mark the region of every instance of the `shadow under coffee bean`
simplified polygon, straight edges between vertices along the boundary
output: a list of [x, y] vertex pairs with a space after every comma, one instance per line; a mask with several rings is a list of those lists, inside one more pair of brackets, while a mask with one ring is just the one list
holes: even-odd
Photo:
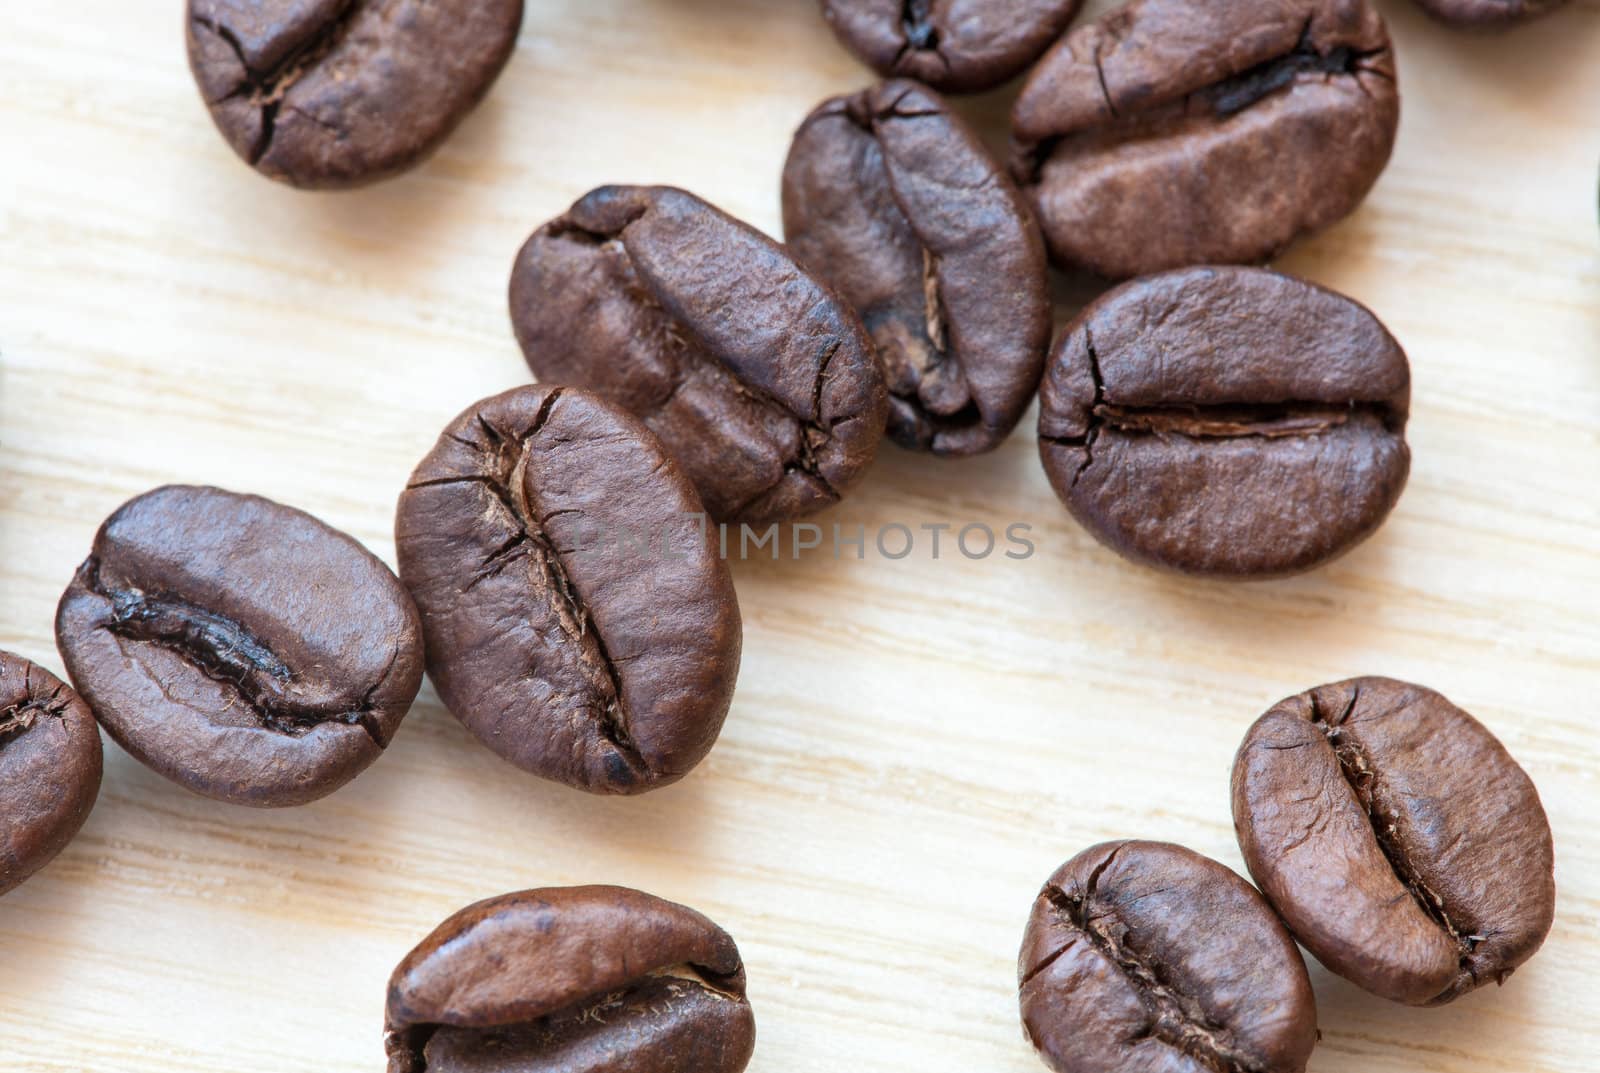
[[1411, 377], [1405, 353], [1370, 312], [1349, 299], [1297, 279], [1255, 268], [1196, 268], [1149, 277], [1116, 288], [1088, 307], [1067, 330], [1049, 360], [1041, 395], [1039, 445], [1044, 467], [1058, 496], [1097, 539], [1134, 561], [1189, 574], [1230, 579], [1272, 577], [1310, 570], [1342, 554], [1376, 531], [1395, 505], [1408, 479], [1410, 455], [1405, 439]]
[[421, 611], [430, 676], [446, 706], [488, 747], [526, 771], [595, 793], [633, 794], [682, 779], [711, 750], [728, 712], [740, 663], [742, 627], [731, 577], [703, 529], [703, 507], [693, 488], [647, 429], [623, 410], [580, 389], [527, 386], [478, 402], [453, 421], [414, 473], [398, 504], [396, 534], [400, 573]]
[[308, 803], [339, 788], [380, 757], [420, 689], [424, 658], [416, 609], [393, 573], [355, 540], [301, 511], [260, 498], [207, 487], [167, 486], [128, 501], [106, 521], [58, 607], [55, 637], [71, 678], [105, 730], [136, 759], [196, 793], [237, 804], [274, 807]]
[[1171, 843], [1124, 841], [1093, 846], [1062, 866], [1046, 885], [1034, 904], [1019, 960], [1020, 1002], [1026, 1036], [1055, 1073], [1116, 1073], [1123, 1070], [1160, 1070], [1175, 1073], [1302, 1073], [1318, 1038], [1315, 1002], [1306, 967], [1290, 936], [1261, 896], [1238, 875], [1216, 862]]
[[386, 1008], [386, 1043], [390, 1073], [741, 1073], [754, 1053], [755, 1021], [745, 994], [745, 973], [737, 948], [728, 934], [696, 911], [619, 886], [533, 890], [480, 902], [450, 917], [402, 961], [391, 977]]
[[1389, 160], [1398, 128], [1399, 106], [1393, 54], [1383, 20], [1367, 0], [1135, 0], [1064, 37], [1036, 67], [1012, 110], [1013, 175], [1034, 200], [1051, 254], [1059, 263], [1119, 279], [1191, 264], [1261, 262], [1271, 258], [1301, 236], [1324, 229], [1349, 214], [1363, 199]]
[[1384, 678], [1362, 678], [1320, 687], [1276, 705], [1251, 728], [1238, 755], [1233, 774], [1233, 809], [1240, 845], [1251, 873], [1302, 944], [1328, 968], [1375, 994], [1411, 1005], [1437, 1005], [1507, 976], [1540, 948], [1553, 924], [1555, 897], [1552, 833], [1534, 784], [1496, 738], [1479, 722], [1432, 690]]
[[959, 457], [994, 450], [1013, 429], [1038, 387], [1053, 322], [1042, 241], [1020, 194], [971, 129], [933, 92], [912, 82], [896, 81], [819, 105], [797, 132], [786, 163], [782, 188], [786, 241], [798, 260], [839, 290], [862, 317], [883, 362], [890, 398], [888, 434], [903, 447]]
[[13, 653], [0, 650], [0, 896], [13, 889], [53, 860], [78, 832], [95, 804], [102, 778], [102, 748], [98, 728], [89, 709], [76, 692], [48, 671]]
[[523, 16], [523, 0], [188, 0], [187, 39], [191, 69], [218, 128], [239, 156], [264, 175], [303, 188], [351, 187], [388, 177], [415, 165], [437, 148], [484, 96], [512, 54]]

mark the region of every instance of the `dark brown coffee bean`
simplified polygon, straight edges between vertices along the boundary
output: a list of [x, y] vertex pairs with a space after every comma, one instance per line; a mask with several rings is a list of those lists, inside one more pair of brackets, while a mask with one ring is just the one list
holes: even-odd
[[382, 754], [421, 686], [423, 657], [417, 612], [394, 574], [355, 540], [303, 512], [264, 499], [205, 487], [167, 486], [130, 500], [106, 521], [58, 607], [56, 637], [70, 677], [109, 734], [139, 761], [196, 793], [232, 803], [265, 807], [296, 805], [323, 797], [352, 779]]
[[390, 1073], [740, 1073], [750, 1061], [756, 1026], [745, 992], [745, 972], [733, 939], [700, 913], [640, 892], [619, 887], [581, 887], [528, 891], [479, 902], [448, 919], [404, 959], [391, 977], [386, 1012], [386, 1040]]
[[973, 93], [993, 88], [1026, 70], [1066, 29], [1082, 5], [1082, 0], [822, 0], [822, 13], [841, 42], [860, 59], [886, 77], [907, 77], [949, 93]]
[[522, 17], [523, 0], [188, 0], [188, 49], [191, 68], [216, 125], [237, 154], [266, 176], [303, 188], [348, 188], [391, 176], [415, 165], [437, 148], [486, 93], [513, 52]]
[[89, 709], [70, 687], [42, 668], [10, 652], [0, 651], [0, 896], [13, 889], [53, 860], [79, 831], [96, 801], [102, 774], [102, 750], [98, 728]]
[[1505, 29], [1549, 13], [1565, 5], [1569, 0], [1416, 0], [1423, 10], [1443, 23], [1469, 29], [1494, 30]]
[[1252, 875], [1302, 944], [1328, 968], [1378, 995], [1415, 1006], [1443, 1004], [1490, 982], [1501, 983], [1540, 948], [1552, 925], [1555, 902], [1552, 834], [1534, 784], [1496, 738], [1478, 721], [1432, 690], [1384, 678], [1362, 678], [1320, 687], [1280, 703], [1253, 725], [1238, 755], [1233, 774], [1233, 809], [1240, 845]]
[[902, 446], [946, 455], [969, 455], [993, 449], [1013, 430], [1037, 388], [1052, 328], [1043, 243], [1020, 195], [972, 131], [930, 89], [897, 80], [853, 96], [830, 99], [813, 112], [796, 135], [783, 176], [783, 205], [787, 244], [798, 260], [834, 286], [858, 311], [878, 348], [890, 390], [889, 434]]
[[1026, 1035], [1055, 1073], [1302, 1073], [1318, 1037], [1315, 1002], [1304, 962], [1289, 935], [1256, 890], [1219, 863], [1172, 844], [1126, 841], [1093, 846], [1063, 866], [1046, 885], [1034, 905], [1019, 961], [1021, 1010]]
[[887, 399], [876, 357], [857, 316], [773, 241], [686, 192], [668, 188], [608, 187], [594, 191], [530, 238], [518, 258], [509, 289], [514, 328], [530, 367], [541, 381], [577, 385], [605, 396], [641, 418], [679, 462], [715, 520], [734, 522], [778, 522], [808, 515], [840, 499], [873, 459], [886, 422]]
[[1137, 0], [1066, 36], [1037, 66], [1013, 109], [1013, 172], [1035, 201], [1053, 259], [1117, 279], [1185, 265], [1259, 262], [1273, 257], [1296, 239], [1340, 221], [1361, 202], [1386, 164], [1395, 140], [1399, 111], [1393, 54], [1383, 21], [1367, 0]]
[[399, 503], [396, 526], [400, 573], [421, 611], [431, 677], [445, 705], [492, 750], [525, 770], [593, 793], [638, 793], [678, 781], [712, 749], [729, 708], [740, 661], [742, 626], [729, 572], [703, 531], [702, 506], [693, 488], [650, 433], [625, 411], [577, 388], [523, 387], [477, 403], [452, 422], [414, 473]]
[[1389, 514], [1407, 481], [1410, 455], [1404, 437], [1409, 405], [1409, 366], [1402, 349], [1369, 311], [1349, 299], [1299, 280], [1257, 268], [1197, 268], [1150, 277], [1118, 287], [1087, 308], [1072, 324], [1050, 359], [1041, 393], [1040, 451], [1051, 484], [1076, 518], [1103, 543], [1133, 560], [1180, 572], [1223, 578], [1256, 578], [1297, 573], [1325, 563], [1371, 535]]

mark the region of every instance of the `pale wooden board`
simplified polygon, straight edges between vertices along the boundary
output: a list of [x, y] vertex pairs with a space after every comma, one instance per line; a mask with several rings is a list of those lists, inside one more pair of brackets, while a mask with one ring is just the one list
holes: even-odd
[[[1397, 0], [1387, 4], [1400, 54], [1406, 115], [1397, 156], [1366, 208], [1284, 264], [1371, 303], [1408, 347], [1415, 366], [1414, 478], [1382, 535], [1330, 570], [1289, 582], [1232, 587], [1169, 579], [1121, 563], [1071, 524], [1047, 490], [1026, 428], [994, 456], [953, 465], [888, 451], [861, 490], [826, 520], [843, 524], [1028, 522], [1041, 548], [1033, 560], [800, 561], [737, 566], [747, 639], [738, 699], [719, 749], [685, 784], [639, 800], [597, 800], [525, 777], [474, 743], [427, 691], [386, 758], [333, 799], [300, 810], [260, 814], [191, 798], [109, 746], [106, 785], [83, 834], [54, 865], [0, 903], [0, 1065], [30, 1071], [349, 1071], [378, 1069], [384, 983], [394, 962], [441, 918], [474, 899], [527, 886], [602, 881], [632, 884], [704, 908], [741, 941], [761, 1030], [754, 1073], [1034, 1071], [1014, 1010], [1014, 957], [1033, 892], [1059, 861], [1094, 841], [1123, 835], [1178, 840], [1240, 868], [1228, 814], [1228, 766], [1244, 728], [1280, 696], [1352, 673], [1389, 673], [1435, 685], [1488, 722], [1535, 775], [1557, 830], [1560, 914], [1547, 950], [1507, 985], [1435, 1012], [1394, 1008], [1314, 969], [1325, 1036], [1314, 1073], [1589, 1073], [1600, 1050], [1600, 851], [1595, 842], [1600, 576], [1600, 280], [1595, 200], [1600, 127], [1600, 2], [1583, 0], [1548, 22], [1493, 41], [1449, 35]], [[770, 231], [777, 228], [777, 176], [792, 128], [818, 99], [869, 79], [830, 39], [808, 0], [533, 0], [513, 64], [486, 104], [432, 162], [407, 178], [352, 196], [305, 196], [260, 180], [235, 160], [209, 124], [185, 69], [179, 4], [8, 4], [0, 37], [0, 643], [60, 669], [50, 633], [55, 603], [102, 518], [124, 499], [163, 481], [214, 482], [309, 508], [392, 559], [391, 508], [406, 475], [448, 418], [473, 399], [526, 380], [502, 296], [512, 255], [528, 230], [601, 181], [665, 181], [690, 187]]]

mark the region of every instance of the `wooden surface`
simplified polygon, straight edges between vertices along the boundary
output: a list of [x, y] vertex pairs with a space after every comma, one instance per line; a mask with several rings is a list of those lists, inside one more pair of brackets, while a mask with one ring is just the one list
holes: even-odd
[[[386, 757], [345, 790], [314, 806], [271, 814], [189, 797], [109, 745], [105, 788], [84, 832], [52, 867], [0, 902], [0, 1057], [8, 1070], [322, 1073], [380, 1069], [384, 985], [392, 965], [441, 918], [474, 899], [529, 886], [604, 881], [634, 885], [700, 907], [733, 931], [745, 954], [761, 1032], [753, 1073], [1022, 1073], [1042, 1069], [1019, 1036], [1014, 957], [1033, 893], [1057, 863], [1094, 841], [1122, 836], [1177, 840], [1240, 868], [1228, 811], [1229, 762], [1248, 723], [1283, 695], [1354, 673], [1388, 673], [1438, 687], [1496, 730], [1538, 782], [1556, 830], [1562, 900], [1549, 946], [1507, 985], [1433, 1012], [1395, 1008], [1313, 968], [1325, 1037], [1313, 1073], [1591, 1073], [1600, 1051], [1597, 677], [1600, 667], [1600, 244], [1595, 213], [1600, 101], [1600, 1], [1578, 0], [1562, 15], [1499, 40], [1464, 39], [1390, 0], [1406, 109], [1397, 156], [1364, 210], [1283, 263], [1370, 304], [1407, 346], [1415, 368], [1414, 477], [1396, 515], [1375, 540], [1326, 571], [1283, 583], [1231, 586], [1168, 579], [1119, 562], [1073, 525], [1048, 492], [1028, 427], [991, 458], [947, 464], [890, 450], [829, 523], [1030, 523], [1040, 550], [1028, 561], [912, 558], [741, 563], [735, 571], [747, 632], [740, 690], [720, 748], [686, 783], [639, 800], [597, 800], [526, 777], [475, 744], [426, 690]], [[817, 99], [867, 82], [803, 0], [531, 0], [518, 52], [492, 96], [428, 166], [356, 195], [304, 195], [267, 183], [236, 161], [212, 128], [185, 69], [179, 4], [84, 0], [76, 5], [8, 3], [0, 38], [0, 644], [60, 669], [51, 634], [55, 603], [103, 517], [129, 496], [166, 481], [212, 482], [307, 508], [392, 560], [392, 504], [407, 474], [449, 417], [476, 398], [528, 379], [508, 326], [503, 288], [525, 233], [598, 182], [659, 180], [689, 187], [770, 231], [778, 227], [777, 179], [790, 132]]]

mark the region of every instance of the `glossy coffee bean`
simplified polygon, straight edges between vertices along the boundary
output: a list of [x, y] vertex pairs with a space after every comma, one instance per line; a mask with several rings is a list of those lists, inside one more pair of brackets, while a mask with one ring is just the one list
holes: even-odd
[[1041, 393], [1040, 452], [1051, 484], [1072, 513], [1096, 538], [1130, 559], [1169, 570], [1210, 577], [1244, 579], [1297, 573], [1324, 564], [1372, 534], [1389, 514], [1407, 481], [1410, 455], [1404, 437], [1409, 405], [1409, 367], [1402, 349], [1368, 310], [1347, 298], [1302, 281], [1258, 268], [1196, 268], [1144, 278], [1116, 288], [1082, 312], [1049, 359]]
[[619, 408], [579, 389], [529, 385], [476, 403], [450, 424], [414, 473], [399, 502], [396, 529], [400, 573], [421, 611], [430, 676], [446, 706], [490, 749], [527, 771], [595, 793], [639, 793], [679, 780], [711, 750], [730, 707], [743, 639], [738, 606], [726, 565], [703, 530], [702, 504], [687, 480], [644, 426]]
[[1552, 925], [1555, 900], [1552, 834], [1535, 787], [1525, 772], [1482, 724], [1434, 691], [1385, 678], [1360, 678], [1314, 689], [1276, 705], [1251, 728], [1238, 755], [1233, 776], [1233, 809], [1240, 845], [1252, 875], [1302, 944], [1328, 968], [1378, 995], [1415, 1006], [1443, 1004], [1490, 982], [1500, 983], [1539, 949]]
[[1290, 936], [1258, 893], [1234, 872], [1211, 860], [1172, 844], [1126, 841], [1093, 846], [1064, 865], [1048, 882], [1034, 904], [1019, 962], [1021, 1011], [1026, 1035], [1055, 1073], [1301, 1073], [1318, 1038], [1315, 1003], [1305, 965]]
[[70, 677], [107, 732], [139, 761], [196, 793], [232, 803], [268, 807], [296, 805], [323, 797], [352, 779], [381, 755], [420, 689], [423, 661], [416, 609], [394, 575], [355, 540], [298, 510], [261, 498], [206, 487], [166, 486], [128, 501], [105, 522], [58, 608], [55, 634]]
[[88, 708], [71, 688], [41, 667], [10, 652], [0, 651], [0, 895], [12, 890], [53, 860], [78, 832], [95, 803], [102, 777], [102, 750], [98, 728]]
[[755, 1022], [745, 994], [745, 972], [733, 939], [700, 913], [640, 892], [619, 887], [583, 887], [528, 891], [479, 902], [448, 919], [404, 959], [391, 977], [386, 1012], [386, 1040], [390, 1073], [741, 1073], [754, 1048]]
[[696, 486], [710, 514], [718, 521], [762, 523], [797, 519], [838, 501], [873, 460], [886, 423], [887, 397], [872, 345], [854, 312], [771, 240], [686, 192], [668, 188], [608, 187], [594, 191], [531, 236], [519, 255], [509, 289], [514, 328], [530, 367], [541, 381], [586, 387], [633, 412], [656, 434]]
[[1043, 243], [1019, 193], [970, 128], [933, 92], [912, 82], [898, 81], [824, 103], [803, 123], [790, 150], [782, 187], [786, 240], [795, 257], [835, 287], [859, 311], [883, 362], [890, 396], [889, 434], [902, 446], [946, 455], [970, 455], [994, 449], [1014, 428], [1038, 386], [1052, 326]]
[[264, 175], [301, 188], [354, 187], [399, 173], [428, 156], [482, 99], [512, 54], [522, 17], [523, 0], [188, 0], [187, 40], [191, 68], [216, 125], [237, 154]]
[[1082, 5], [1082, 0], [822, 0], [823, 15], [844, 46], [883, 76], [910, 78], [949, 93], [973, 93], [993, 88], [1026, 70], [1066, 29]]
[[1431, 16], [1446, 24], [1470, 29], [1491, 30], [1505, 29], [1550, 13], [1566, 5], [1569, 0], [1417, 0], [1418, 5]]
[[1349, 214], [1363, 199], [1388, 161], [1400, 116], [1393, 55], [1383, 20], [1366, 0], [1135, 0], [1064, 37], [1035, 68], [1013, 110], [1013, 173], [1035, 202], [1053, 259], [1112, 278], [1126, 278], [1188, 264], [1264, 262], [1302, 236], [1325, 228]]

